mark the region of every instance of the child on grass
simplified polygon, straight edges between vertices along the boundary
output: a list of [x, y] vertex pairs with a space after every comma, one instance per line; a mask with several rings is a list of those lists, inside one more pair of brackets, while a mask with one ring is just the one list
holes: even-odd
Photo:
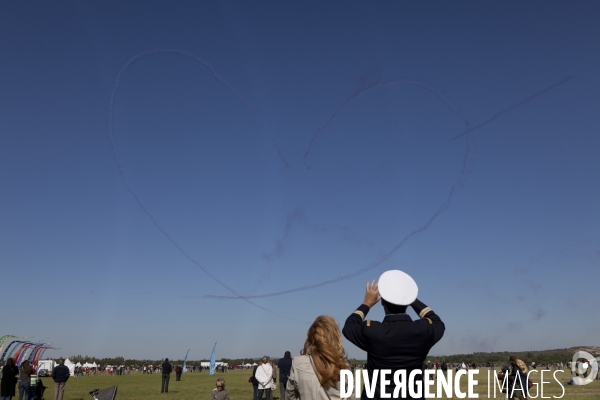
[[216, 382], [216, 387], [211, 393], [211, 399], [209, 400], [230, 400], [228, 391], [225, 388], [225, 382], [223, 378], [219, 377]]

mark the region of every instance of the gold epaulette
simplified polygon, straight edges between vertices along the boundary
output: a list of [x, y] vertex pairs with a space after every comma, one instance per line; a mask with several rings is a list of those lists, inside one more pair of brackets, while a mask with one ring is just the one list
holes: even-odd
[[431, 325], [432, 324], [432, 320], [430, 318], [426, 318], [424, 319], [428, 320], [429, 324]]
[[372, 320], [367, 320], [366, 322], [366, 326], [369, 327], [370, 327], [371, 321]]

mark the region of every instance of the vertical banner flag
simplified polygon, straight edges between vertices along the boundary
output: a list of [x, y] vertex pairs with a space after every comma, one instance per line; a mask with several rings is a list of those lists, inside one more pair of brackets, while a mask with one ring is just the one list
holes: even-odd
[[216, 369], [215, 353], [217, 341], [215, 344], [213, 348], [210, 360], [209, 369], [209, 376], [214, 374]]
[[187, 359], [190, 349], [188, 349], [188, 351], [186, 353], [184, 360], [183, 367], [183, 371], [181, 372], [185, 373], [187, 372], [186, 363]]

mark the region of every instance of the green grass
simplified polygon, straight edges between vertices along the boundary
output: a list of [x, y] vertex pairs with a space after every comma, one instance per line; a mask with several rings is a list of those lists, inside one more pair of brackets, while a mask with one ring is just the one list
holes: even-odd
[[[169, 385], [169, 393], [160, 394], [162, 374], [143, 374], [139, 373], [121, 376], [111, 376], [104, 374], [96, 376], [84, 376], [81, 380], [71, 376], [65, 387], [65, 393], [64, 400], [93, 400], [89, 393], [93, 389], [102, 389], [118, 384], [117, 400], [136, 399], [150, 400], [155, 399], [184, 400], [197, 399], [208, 400], [218, 377], [223, 377], [226, 382], [226, 388], [229, 392], [231, 400], [252, 400], [253, 388], [251, 384], [247, 382], [252, 373], [250, 369], [240, 371], [230, 371], [226, 373], [209, 376], [207, 372], [197, 373], [188, 372], [182, 375], [181, 381], [177, 382], [175, 378], [175, 373], [171, 374]], [[43, 397], [47, 400], [52, 400], [54, 392], [54, 383], [51, 378], [42, 378], [44, 384], [47, 388]], [[278, 388], [275, 394], [279, 397]]]
[[[102, 375], [85, 377], [79, 380], [71, 376], [65, 387], [65, 400], [92, 400], [89, 391], [96, 388], [102, 389], [118, 384], [117, 400], [150, 400], [154, 399], [185, 400], [199, 399], [204, 400], [210, 400], [210, 393], [214, 387], [217, 377], [223, 377], [226, 382], [226, 388], [229, 392], [231, 400], [252, 400], [253, 392], [253, 386], [247, 381], [251, 374], [251, 370], [241, 370], [208, 376], [207, 372], [183, 374], [181, 382], [175, 381], [175, 373], [171, 374], [169, 393], [161, 394], [161, 374], [150, 375], [136, 374], [121, 376]], [[563, 384], [571, 378], [569, 372], [557, 373], [557, 377], [566, 389], [563, 399], [592, 400], [600, 400], [600, 380], [585, 386], [570, 386]], [[558, 396], [562, 395], [562, 389], [552, 376], [544, 374], [545, 380], [551, 383], [544, 385], [544, 396]], [[479, 382], [474, 391], [483, 399], [487, 399], [487, 369], [481, 369], [479, 374], [476, 378]], [[45, 393], [45, 400], [53, 399], [54, 383], [50, 378], [43, 378], [44, 385], [48, 387]], [[540, 383], [539, 374], [532, 374], [534, 382]], [[462, 390], [466, 392], [466, 380], [464, 376], [461, 380], [464, 385]], [[274, 394], [276, 400], [279, 396], [279, 387]], [[503, 399], [498, 393], [496, 398]]]

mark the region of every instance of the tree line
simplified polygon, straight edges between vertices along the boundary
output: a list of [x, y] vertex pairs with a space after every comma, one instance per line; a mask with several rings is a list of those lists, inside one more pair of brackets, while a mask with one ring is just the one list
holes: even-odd
[[[519, 351], [511, 352], [507, 351], [499, 352], [477, 352], [469, 354], [459, 354], [444, 356], [435, 356], [427, 357], [427, 361], [435, 362], [478, 364], [483, 364], [491, 362], [498, 364], [508, 364], [509, 357], [513, 355], [527, 363], [535, 362], [539, 364], [565, 362], [570, 361], [574, 353], [579, 350], [585, 350], [596, 356], [600, 356], [600, 347], [576, 347], [570, 348], [536, 351]], [[163, 363], [164, 359], [126, 359], [123, 357], [114, 357], [100, 358], [89, 356], [76, 355], [68, 358], [75, 363], [79, 362], [83, 364], [86, 362], [102, 365], [123, 365], [127, 366], [142, 365], [159, 365]], [[240, 358], [234, 359], [226, 358], [222, 358], [217, 361], [228, 363], [229, 366], [251, 364], [257, 362], [261, 358]], [[209, 362], [208, 358], [199, 360], [187, 360], [187, 367], [200, 366], [202, 362]], [[359, 360], [352, 358], [348, 360], [352, 364], [363, 364], [367, 360]], [[177, 365], [183, 365], [183, 359], [176, 360], [170, 359], [171, 363]], [[272, 357], [271, 360], [275, 362], [282, 357]]]
[[[575, 352], [583, 348], [570, 348], [536, 351], [517, 351], [511, 352], [507, 351], [499, 352], [478, 352], [470, 354], [460, 354], [445, 356], [436, 356], [428, 357], [428, 361], [434, 362], [460, 363], [464, 362], [468, 364], [476, 363], [477, 364], [483, 364], [491, 362], [498, 364], [508, 364], [509, 357], [514, 355], [528, 364], [532, 362], [538, 364], [557, 363], [561, 362], [565, 363], [571, 360]], [[586, 351], [591, 350], [591, 354], [595, 356], [600, 356], [600, 348], [587, 348]]]

